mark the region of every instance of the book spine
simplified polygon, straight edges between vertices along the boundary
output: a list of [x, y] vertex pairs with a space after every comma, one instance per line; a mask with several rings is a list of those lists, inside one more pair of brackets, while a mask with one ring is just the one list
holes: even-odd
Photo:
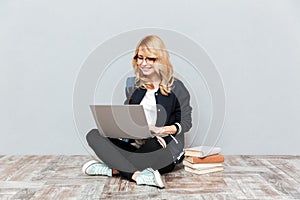
[[224, 167], [219, 167], [213, 168], [206, 170], [201, 170], [193, 169], [189, 167], [186, 166], [184, 167], [185, 171], [201, 175], [202, 174], [207, 174], [209, 173], [223, 171], [224, 169]]
[[205, 163], [193, 164], [185, 160], [183, 160], [183, 165], [186, 166], [190, 167], [191, 168], [200, 170], [203, 169], [207, 169], [217, 167], [221, 167], [223, 166], [222, 163]]
[[193, 156], [185, 156], [185, 160], [189, 162], [194, 164], [199, 163], [220, 163], [224, 162], [224, 156], [223, 156], [219, 154], [215, 154], [217, 155], [213, 155], [202, 158], [197, 157]]

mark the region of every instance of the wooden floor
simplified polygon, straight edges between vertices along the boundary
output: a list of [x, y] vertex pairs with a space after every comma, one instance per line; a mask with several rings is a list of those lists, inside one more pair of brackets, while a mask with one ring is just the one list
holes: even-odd
[[119, 177], [89, 176], [81, 174], [81, 166], [85, 162], [92, 158], [88, 156], [0, 156], [0, 199], [73, 199], [178, 199], [207, 199], [296, 199], [300, 199], [300, 156], [225, 156], [225, 171], [213, 173], [205, 175], [198, 175], [186, 172], [180, 165], [176, 167], [175, 171], [163, 176], [166, 188], [160, 189], [148, 186], [137, 186], [134, 182], [130, 182]]

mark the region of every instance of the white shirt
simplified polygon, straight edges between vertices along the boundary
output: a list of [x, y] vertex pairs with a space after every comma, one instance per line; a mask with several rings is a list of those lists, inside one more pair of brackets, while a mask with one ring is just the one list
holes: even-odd
[[148, 89], [145, 95], [140, 103], [141, 106], [142, 104], [144, 109], [145, 115], [149, 126], [150, 125], [154, 125], [156, 124], [157, 116], [156, 105], [155, 92], [158, 90], [152, 89], [154, 90], [150, 90]]

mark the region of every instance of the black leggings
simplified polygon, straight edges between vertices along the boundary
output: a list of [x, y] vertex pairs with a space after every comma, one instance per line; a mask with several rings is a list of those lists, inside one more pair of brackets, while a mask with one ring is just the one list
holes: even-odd
[[[145, 143], [139, 148], [134, 147], [129, 143], [118, 139], [114, 139], [108, 138], [102, 136], [97, 129], [92, 129], [86, 136], [88, 144], [94, 151], [98, 157], [110, 167], [119, 171], [121, 176], [127, 179], [132, 181], [132, 176], [135, 171], [141, 171], [149, 167], [159, 171], [162, 174], [170, 172], [174, 169], [176, 163], [172, 162], [165, 164], [162, 161], [168, 156], [169, 160], [173, 159], [170, 152], [162, 148], [162, 147], [155, 137], [147, 139]], [[158, 150], [159, 150], [159, 155], [155, 154], [155, 157], [151, 156]]]

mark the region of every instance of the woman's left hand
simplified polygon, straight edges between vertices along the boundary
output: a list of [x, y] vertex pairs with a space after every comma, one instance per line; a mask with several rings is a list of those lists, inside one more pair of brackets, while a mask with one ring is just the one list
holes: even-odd
[[150, 126], [149, 127], [149, 128], [152, 134], [156, 136], [161, 136], [161, 137], [171, 134], [175, 134], [177, 131], [177, 129], [175, 125], [165, 126], [161, 127], [157, 127], [152, 125]]
[[157, 127], [152, 125], [148, 127], [150, 128], [149, 129], [154, 136], [166, 136], [167, 134], [165, 132], [164, 127]]

